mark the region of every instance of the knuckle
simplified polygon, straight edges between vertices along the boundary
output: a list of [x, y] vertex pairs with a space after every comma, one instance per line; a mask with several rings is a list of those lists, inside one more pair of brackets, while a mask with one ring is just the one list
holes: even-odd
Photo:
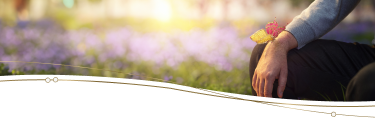
[[269, 72], [265, 74], [265, 78], [267, 79], [271, 78], [273, 74], [270, 72]]

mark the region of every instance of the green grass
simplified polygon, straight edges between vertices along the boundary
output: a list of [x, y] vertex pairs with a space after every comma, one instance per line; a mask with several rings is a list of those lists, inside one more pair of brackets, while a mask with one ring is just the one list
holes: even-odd
[[[336, 99], [332, 99], [326, 94], [323, 95], [322, 93], [315, 91], [317, 93], [327, 101], [331, 101], [336, 100], [334, 101], [339, 101], [339, 99], [335, 92], [333, 92], [335, 96]], [[346, 87], [339, 82], [338, 82], [340, 85], [342, 91], [342, 95], [345, 102], [346, 100], [345, 95], [346, 97], [345, 93]]]
[[[121, 62], [125, 64], [123, 68], [115, 68], [111, 66], [115, 62], [120, 60], [108, 60], [103, 63], [96, 63], [89, 65], [75, 65], [77, 66], [81, 66], [116, 71], [123, 72], [121, 73], [90, 69], [75, 68], [63, 66], [57, 69], [53, 68], [46, 70], [32, 70], [23, 72], [16, 70], [9, 71], [4, 64], [0, 64], [1, 75], [8, 75], [31, 74], [45, 74], [68, 75], [78, 75], [97, 76], [106, 77], [127, 78], [140, 79], [152, 81], [161, 81], [162, 82], [165, 76], [172, 76], [173, 78], [167, 82], [193, 87], [200, 88], [218, 91], [226, 92], [249, 95], [252, 95], [251, 90], [250, 78], [249, 77], [248, 69], [245, 65], [243, 68], [235, 68], [230, 71], [218, 70], [214, 67], [212, 67], [208, 64], [191, 59], [191, 61], [183, 62], [179, 66], [175, 67], [170, 67], [165, 64], [159, 65], [148, 62], [134, 62], [126, 61], [122, 60]], [[335, 94], [335, 98], [330, 98], [327, 94], [317, 93], [321, 96], [327, 101], [337, 101], [339, 94]], [[341, 85], [342, 95], [346, 102], [345, 93], [346, 87], [339, 83]], [[138, 75], [136, 76], [127, 74], [129, 73]], [[307, 100], [309, 99], [303, 98], [301, 100]]]
[[[245, 66], [242, 68], [234, 68], [230, 71], [219, 70], [203, 62], [195, 61], [194, 59], [190, 59], [190, 61], [183, 62], [179, 66], [173, 67], [168, 66], [165, 64], [158, 65], [150, 62], [133, 62], [121, 60], [108, 60], [103, 63], [96, 63], [89, 65], [74, 65], [76, 66], [80, 66], [117, 71], [121, 72], [123, 73], [104, 71], [91, 69], [87, 69], [67, 67], [62, 66], [57, 69], [53, 68], [53, 67], [47, 70], [33, 70], [21, 72], [18, 70], [13, 70], [12, 73], [7, 73], [8, 75], [20, 73], [25, 74], [45, 74], [68, 75], [77, 75], [98, 76], [105, 77], [128, 78], [142, 79], [145, 80], [156, 81], [163, 80], [165, 76], [170, 76], [174, 77], [168, 82], [172, 83], [199, 88], [225, 92], [236, 93], [240, 94], [251, 95], [251, 88], [250, 79], [247, 66]], [[124, 65], [120, 68], [116, 68], [112, 66], [115, 61], [121, 61]], [[137, 76], [127, 74], [127, 73], [136, 74]], [[156, 78], [160, 80], [154, 79]]]

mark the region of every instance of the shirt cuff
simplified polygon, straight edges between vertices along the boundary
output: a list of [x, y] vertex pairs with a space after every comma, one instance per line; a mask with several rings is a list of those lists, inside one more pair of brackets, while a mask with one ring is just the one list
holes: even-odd
[[297, 41], [298, 47], [297, 45], [297, 49], [301, 49], [303, 47], [308, 43], [314, 40], [315, 38], [315, 33], [311, 26], [303, 20], [299, 18], [295, 18], [291, 23], [287, 25], [285, 30], [291, 32], [289, 33], [293, 34]]

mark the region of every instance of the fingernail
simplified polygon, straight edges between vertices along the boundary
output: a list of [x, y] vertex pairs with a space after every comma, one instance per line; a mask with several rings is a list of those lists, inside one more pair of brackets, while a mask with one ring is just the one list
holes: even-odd
[[279, 95], [282, 96], [283, 94], [283, 92], [279, 92]]

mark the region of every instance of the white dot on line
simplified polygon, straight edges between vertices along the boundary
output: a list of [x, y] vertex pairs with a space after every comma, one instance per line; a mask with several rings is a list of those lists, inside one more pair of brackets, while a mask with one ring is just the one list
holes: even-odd
[[336, 116], [336, 112], [333, 111], [331, 114], [332, 117], [335, 117]]

